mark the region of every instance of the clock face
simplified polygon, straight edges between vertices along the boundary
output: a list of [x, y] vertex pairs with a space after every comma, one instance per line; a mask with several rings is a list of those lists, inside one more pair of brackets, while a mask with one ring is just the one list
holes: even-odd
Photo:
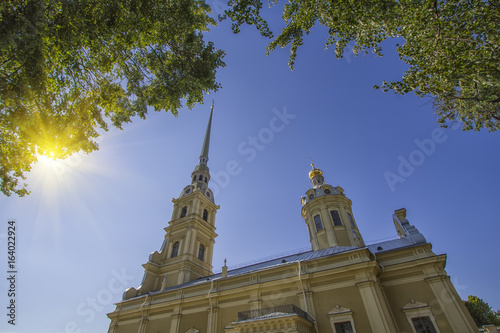
[[332, 192], [328, 189], [325, 189], [324, 192], [325, 194], [329, 194]]
[[312, 194], [311, 195], [310, 193], [309, 198], [311, 201], [314, 197], [314, 195]]

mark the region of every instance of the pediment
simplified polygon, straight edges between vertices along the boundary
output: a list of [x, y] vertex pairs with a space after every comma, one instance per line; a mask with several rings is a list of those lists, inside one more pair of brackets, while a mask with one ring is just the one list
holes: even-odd
[[328, 315], [335, 315], [348, 313], [352, 312], [351, 309], [339, 305], [335, 305], [337, 306], [333, 308], [333, 309], [329, 311]]
[[413, 299], [403, 307], [403, 310], [410, 310], [414, 309], [423, 308], [429, 307], [430, 306], [426, 303], [420, 302]]

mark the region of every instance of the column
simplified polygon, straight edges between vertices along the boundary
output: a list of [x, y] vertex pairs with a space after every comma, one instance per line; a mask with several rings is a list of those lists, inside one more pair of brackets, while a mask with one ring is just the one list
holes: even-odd
[[192, 213], [194, 213], [198, 215], [200, 215], [200, 201], [198, 197], [195, 197], [193, 200], [192, 209], [193, 209]]
[[315, 228], [314, 222], [312, 217], [309, 218], [309, 222], [307, 222], [307, 216], [306, 218], [306, 222], [311, 239], [312, 244], [312, 249], [314, 250], [318, 250], [319, 248], [319, 244], [317, 236], [317, 232]]
[[260, 310], [262, 307], [262, 301], [260, 291], [260, 284], [259, 287], [256, 289], [251, 291], [249, 297], [250, 299], [248, 303], [249, 305], [250, 310]]
[[149, 321], [148, 319], [143, 317], [141, 320], [139, 328], [138, 333], [144, 333], [148, 332], [148, 327]]
[[159, 252], [163, 255], [162, 256], [161, 258], [163, 259], [167, 258], [168, 254], [168, 248], [169, 244], [170, 244], [168, 240], [169, 240], [170, 234], [169, 232], [166, 232], [164, 239]]
[[117, 329], [118, 325], [116, 320], [114, 319], [113, 319], [108, 330], [108, 333], [115, 333]]
[[188, 254], [190, 250], [190, 245], [192, 242], [192, 228], [188, 227], [187, 230], [185, 239], [185, 243], [183, 245], [183, 249], [182, 254]]
[[333, 226], [333, 222], [329, 220], [331, 219], [329, 215], [328, 209], [321, 209], [320, 211], [320, 215], [325, 229], [329, 246], [334, 246], [338, 245], [338, 243], [334, 233]]
[[178, 333], [178, 332], [180, 325], [181, 313], [176, 313], [171, 315], [171, 324], [170, 328], [169, 333]]
[[213, 307], [208, 309], [207, 333], [218, 333], [217, 329], [218, 325], [219, 307], [215, 306], [216, 302], [213, 301]]
[[396, 333], [397, 331], [389, 309], [382, 294], [380, 287], [376, 281], [371, 280], [362, 282], [356, 284], [360, 292], [370, 324], [373, 332], [392, 332]]
[[473, 326], [471, 322], [467, 319], [467, 315], [460, 306], [459, 302], [461, 301], [450, 281], [448, 276], [444, 275], [433, 276], [435, 277], [426, 278], [425, 280], [431, 288], [439, 304], [449, 323], [452, 328], [454, 333], [477, 332], [477, 327]]
[[193, 226], [190, 227], [191, 239], [191, 244], [190, 248], [189, 253], [193, 255], [197, 258], [198, 256], [198, 251], [199, 245], [197, 241], [197, 228]]
[[[315, 310], [313, 300], [313, 292], [311, 291], [306, 291], [303, 293], [302, 291], [297, 294], [297, 296], [299, 300], [299, 307], [303, 310], [307, 312], [312, 316], [315, 318]], [[305, 293], [305, 298], [304, 296]]]
[[213, 266], [212, 262], [213, 256], [213, 250], [215, 242], [215, 240], [211, 238], [210, 241], [210, 245], [207, 250], [207, 258], [206, 262], [211, 266]]

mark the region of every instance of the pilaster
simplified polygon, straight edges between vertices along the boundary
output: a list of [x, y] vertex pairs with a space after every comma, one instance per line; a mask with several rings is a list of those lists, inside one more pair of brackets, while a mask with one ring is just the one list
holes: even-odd
[[323, 207], [320, 211], [320, 216], [323, 222], [324, 227], [326, 232], [328, 243], [331, 244], [338, 245], [338, 242], [335, 236], [333, 227], [333, 223], [330, 223], [330, 218], [328, 215], [328, 209]]
[[187, 227], [186, 238], [186, 242], [184, 243], [183, 254], [188, 254], [192, 253], [191, 250], [192, 246], [191, 245], [193, 242], [193, 235], [192, 237], [193, 232], [193, 228], [190, 226]]
[[208, 317], [207, 332], [210, 333], [217, 333], [218, 325], [219, 312], [220, 308], [216, 306], [212, 306], [214, 307], [208, 309]]
[[258, 310], [262, 308], [262, 304], [263, 302], [261, 298], [261, 295], [260, 284], [257, 284], [257, 288], [254, 289], [250, 291], [249, 296], [249, 302], [248, 302], [250, 310]]
[[190, 248], [188, 252], [191, 256], [192, 255], [197, 258], [198, 256], [198, 252], [197, 250], [199, 246], [199, 243], [197, 239], [197, 228], [194, 226], [190, 226], [191, 235]]
[[181, 313], [175, 313], [171, 315], [171, 323], [169, 333], [179, 333], [180, 322], [182, 315]]
[[210, 240], [210, 245], [207, 250], [207, 263], [211, 266], [213, 266], [212, 260], [213, 256], [213, 250], [215, 242], [215, 241], [212, 237]]
[[143, 317], [141, 320], [139, 328], [138, 333], [146, 333], [148, 332], [149, 320], [149, 319]]
[[297, 296], [299, 300], [299, 307], [310, 314], [312, 317], [316, 318], [316, 316], [313, 298], [314, 293], [311, 291], [305, 291], [297, 294]]
[[477, 332], [477, 329], [471, 320], [467, 320], [467, 315], [471, 316], [460, 308], [459, 302], [462, 302], [452, 285], [447, 275], [437, 275], [437, 276], [426, 278], [425, 280], [429, 285], [432, 290], [441, 309], [445, 315], [454, 333], [462, 333]]
[[116, 333], [116, 332], [118, 328], [117, 320], [115, 319], [113, 319], [108, 330], [108, 333]]
[[360, 282], [356, 284], [359, 290], [369, 321], [371, 327], [373, 332], [377, 332], [397, 333], [397, 331], [388, 307], [383, 296], [378, 283], [372, 280], [367, 280], [369, 281]]

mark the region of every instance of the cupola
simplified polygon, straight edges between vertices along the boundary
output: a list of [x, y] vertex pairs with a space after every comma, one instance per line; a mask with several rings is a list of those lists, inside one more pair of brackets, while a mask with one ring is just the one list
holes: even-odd
[[339, 185], [335, 187], [324, 182], [323, 172], [312, 163], [312, 168], [309, 173], [309, 177], [313, 187], [308, 189], [305, 196], [301, 198], [302, 208], [302, 215], [305, 220], [310, 236], [311, 245], [313, 250], [317, 250], [332, 247], [339, 246], [360, 247], [365, 245], [356, 223], [352, 211], [352, 201], [345, 196], [344, 191]]

